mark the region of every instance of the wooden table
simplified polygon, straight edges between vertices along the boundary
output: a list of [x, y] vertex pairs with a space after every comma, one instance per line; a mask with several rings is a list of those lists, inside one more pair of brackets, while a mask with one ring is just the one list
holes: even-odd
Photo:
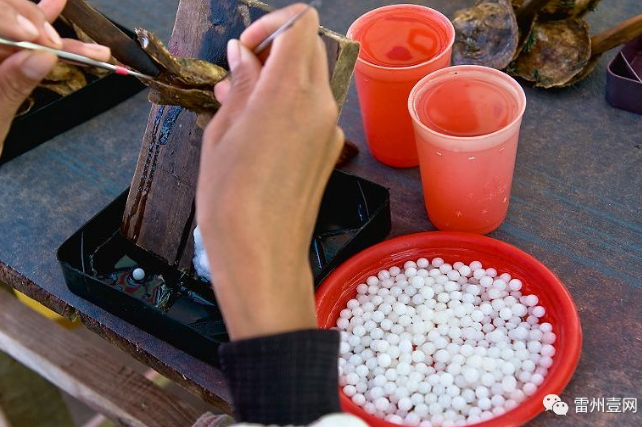
[[[490, 236], [509, 242], [534, 255], [559, 275], [574, 296], [581, 317], [584, 334], [584, 346], [579, 368], [562, 398], [571, 404], [571, 411], [565, 419], [548, 413], [531, 422], [531, 426], [637, 426], [642, 425], [642, 414], [574, 414], [573, 398], [642, 397], [642, 130], [642, 117], [611, 108], [604, 100], [605, 65], [615, 52], [604, 57], [593, 76], [578, 86], [564, 90], [545, 91], [526, 88], [528, 104], [521, 135], [510, 211], [504, 225]], [[0, 279], [67, 317], [79, 317], [85, 325], [155, 369], [226, 410], [231, 400], [220, 372], [70, 293], [65, 284], [54, 252], [63, 241], [127, 187], [132, 176], [149, 107], [142, 93], [108, 112], [60, 136], [0, 168]], [[361, 155], [345, 169], [392, 189], [393, 236], [433, 229], [424, 212], [418, 169], [394, 170], [375, 162], [366, 149], [356, 95], [353, 87], [340, 122], [348, 137], [363, 147]], [[100, 0], [91, 2], [119, 22], [129, 27], [140, 26], [156, 31], [166, 41], [173, 25], [177, 0]], [[343, 33], [354, 19], [371, 8], [395, 2], [383, 0], [355, 1], [326, 0], [321, 11], [323, 25]], [[589, 19], [595, 32], [642, 12], [638, 0], [605, 1]], [[411, 1], [432, 6], [451, 16], [455, 9], [472, 4], [472, 0]], [[278, 7], [292, 2], [277, 0], [272, 3]]]

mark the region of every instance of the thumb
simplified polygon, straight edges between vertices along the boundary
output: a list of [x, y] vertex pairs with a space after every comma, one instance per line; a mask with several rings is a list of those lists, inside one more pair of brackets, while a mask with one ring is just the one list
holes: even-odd
[[224, 134], [235, 119], [245, 108], [250, 97], [260, 77], [262, 65], [258, 58], [247, 48], [235, 39], [228, 41], [227, 53], [230, 70], [231, 84], [225, 81], [218, 84], [215, 88], [215, 93], [222, 106], [208, 126], [205, 135], [206, 140], [216, 142]]
[[22, 51], [12, 55], [0, 64], [0, 141], [4, 140], [14, 116], [21, 105], [46, 75], [51, 71], [57, 60], [56, 55], [45, 52], [40, 52]]
[[229, 41], [227, 50], [228, 54], [228, 60], [232, 81], [229, 91], [226, 95], [223, 108], [228, 110], [227, 114], [243, 109], [257, 82], [261, 73], [262, 65], [257, 57], [246, 47], [237, 40], [233, 39]]

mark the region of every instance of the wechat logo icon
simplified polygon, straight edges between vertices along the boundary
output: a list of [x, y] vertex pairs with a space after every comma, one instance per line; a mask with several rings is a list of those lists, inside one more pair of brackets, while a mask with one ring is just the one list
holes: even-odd
[[566, 416], [568, 412], [569, 408], [568, 404], [561, 401], [561, 399], [558, 395], [552, 394], [548, 394], [543, 400], [543, 405], [547, 411], [552, 410], [556, 415], [561, 416]]

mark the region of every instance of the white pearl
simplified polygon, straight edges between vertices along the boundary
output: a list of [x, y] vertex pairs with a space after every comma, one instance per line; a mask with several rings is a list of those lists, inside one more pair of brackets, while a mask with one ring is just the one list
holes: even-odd
[[542, 356], [539, 362], [539, 365], [544, 368], [548, 369], [549, 368], [553, 365], [553, 360], [551, 357], [547, 356]]
[[528, 396], [531, 396], [536, 393], [537, 387], [535, 384], [531, 383], [526, 383], [523, 388], [524, 393]]
[[542, 339], [545, 344], [553, 345], [556, 340], [556, 334], [552, 332], [546, 332], [548, 333], [544, 333], [544, 335]]
[[343, 387], [343, 391], [346, 396], [348, 397], [352, 397], [353, 396], [357, 393], [356, 388], [354, 385], [347, 385]]
[[540, 318], [544, 316], [545, 315], [545, 311], [544, 307], [540, 306], [537, 306], [532, 309], [532, 314], [536, 317]]
[[413, 406], [411, 399], [407, 397], [403, 397], [405, 398], [401, 398], [397, 404], [398, 408], [405, 411], [409, 411]]
[[527, 306], [532, 307], [536, 306], [539, 301], [538, 297], [535, 295], [527, 295], [529, 296], [522, 297], [522, 298], [521, 302]]
[[363, 406], [366, 402], [365, 396], [363, 394], [359, 393], [358, 393], [351, 397], [353, 402], [354, 403], [359, 406]]
[[398, 314], [398, 315], [402, 315], [406, 313], [407, 309], [406, 305], [400, 302], [398, 303], [396, 303], [393, 308], [394, 312]]
[[421, 258], [417, 260], [416, 265], [418, 267], [424, 269], [430, 266], [429, 260], [425, 258]]
[[[366, 285], [369, 286], [367, 287], [376, 285], [380, 282], [379, 281], [378, 277], [374, 276], [369, 276], [366, 280]], [[361, 284], [360, 286], [362, 286]]]
[[552, 345], [548, 344], [544, 344], [541, 348], [541, 355], [543, 356], [552, 357], [555, 355], [556, 351], [554, 347]]
[[[451, 265], [438, 258], [436, 263], [421, 259], [405, 263], [403, 272], [399, 267], [380, 271], [358, 286], [357, 297], [349, 301], [337, 320], [337, 327], [342, 331], [339, 366], [340, 382], [346, 395], [367, 412], [379, 417], [409, 425], [434, 422], [437, 426], [464, 425], [466, 421], [488, 419], [515, 407], [540, 386], [553, 363], [555, 335], [551, 323], [539, 323], [545, 312], [536, 295], [521, 296], [522, 282], [506, 273], [498, 274], [494, 268], [483, 269], [479, 262], [467, 266], [460, 262]], [[410, 406], [399, 407], [401, 399], [410, 402]]]
[[513, 311], [510, 309], [512, 308], [505, 307], [501, 309], [499, 313], [501, 319], [508, 320], [513, 316]]
[[146, 275], [145, 271], [141, 268], [135, 268], [132, 273], [133, 280], [140, 281], [144, 279]]

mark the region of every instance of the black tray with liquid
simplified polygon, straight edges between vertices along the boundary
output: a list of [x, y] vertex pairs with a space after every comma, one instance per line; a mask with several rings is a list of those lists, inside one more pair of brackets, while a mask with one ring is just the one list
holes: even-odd
[[[217, 345], [228, 340], [224, 324], [209, 283], [196, 278], [189, 272], [183, 272], [125, 239], [119, 232], [127, 195], [126, 191], [68, 239], [57, 251], [67, 285], [72, 292], [192, 355], [213, 364], [218, 365]], [[358, 177], [335, 171], [332, 175], [323, 198], [310, 250], [310, 259], [316, 286], [339, 264], [359, 251], [384, 239], [391, 229], [389, 194], [387, 189]], [[131, 278], [134, 267], [142, 267], [147, 275], [141, 282]]]
[[[117, 75], [110, 73], [100, 78], [84, 72], [87, 82], [86, 86], [66, 96], [62, 96], [45, 89], [36, 89], [33, 94], [34, 105], [30, 111], [23, 115], [15, 118], [6, 139], [3, 152], [0, 158], [0, 164], [5, 163], [36, 147], [59, 134], [64, 132], [106, 111], [144, 89], [144, 85], [134, 77]], [[56, 21], [55, 26], [62, 37], [75, 38], [73, 31], [63, 23]], [[118, 27], [130, 37], [135, 38], [134, 33], [115, 23]]]

